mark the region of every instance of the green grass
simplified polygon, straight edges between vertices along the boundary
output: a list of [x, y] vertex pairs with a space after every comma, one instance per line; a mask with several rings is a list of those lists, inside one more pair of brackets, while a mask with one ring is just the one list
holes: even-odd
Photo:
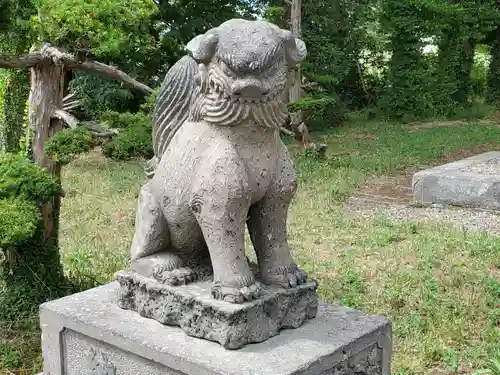
[[[500, 128], [496, 126], [476, 125], [432, 128], [410, 133], [407, 127], [388, 123], [348, 124], [342, 129], [319, 135], [319, 139], [328, 144], [328, 159], [319, 160], [292, 149], [296, 156], [296, 164], [300, 177], [299, 191], [290, 210], [289, 229], [290, 242], [298, 263], [320, 282], [319, 293], [323, 299], [389, 317], [393, 323], [394, 343], [393, 374], [465, 374], [486, 367], [495, 353], [500, 351], [499, 317], [500, 295], [500, 239], [486, 234], [458, 231], [445, 226], [410, 222], [396, 223], [384, 217], [365, 219], [354, 218], [344, 211], [342, 203], [359, 185], [371, 177], [417, 168], [456, 151], [491, 144], [481, 149], [494, 149], [496, 140], [500, 139]], [[62, 209], [61, 250], [67, 272], [81, 279], [90, 287], [112, 279], [114, 272], [126, 266], [129, 245], [133, 231], [137, 192], [144, 179], [140, 162], [118, 163], [103, 159], [99, 154], [93, 153], [75, 161], [64, 170], [63, 181], [67, 195]], [[22, 330], [0, 333], [0, 368], [26, 368], [29, 374], [40, 362], [38, 333], [29, 326]]]

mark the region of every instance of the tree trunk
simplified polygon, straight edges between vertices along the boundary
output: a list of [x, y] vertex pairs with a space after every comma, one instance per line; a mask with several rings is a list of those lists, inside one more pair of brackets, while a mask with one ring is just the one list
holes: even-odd
[[[63, 129], [64, 125], [62, 121], [54, 118], [54, 113], [57, 109], [62, 108], [64, 94], [65, 80], [65, 71], [63, 67], [55, 65], [50, 59], [42, 61], [31, 69], [31, 87], [29, 109], [29, 127], [34, 133], [32, 148], [34, 162], [49, 171], [56, 179], [60, 180], [61, 174], [60, 167], [51, 160], [46, 154], [44, 148], [45, 142], [57, 132]], [[44, 234], [45, 240], [57, 245], [57, 237], [60, 203], [60, 197], [56, 197], [50, 202], [44, 205], [42, 210], [44, 225]]]
[[[290, 125], [292, 130], [296, 135], [296, 139], [300, 141], [305, 148], [313, 146], [312, 140], [310, 136], [307, 128], [303, 122], [303, 116], [301, 112], [298, 112], [291, 114]], [[292, 0], [291, 7], [291, 31], [296, 37], [300, 37], [301, 33], [301, 13], [302, 9], [301, 4], [301, 0]], [[292, 102], [299, 100], [301, 97], [301, 74], [300, 65], [297, 65], [294, 69], [293, 85], [289, 90], [289, 101]]]
[[[489, 66], [487, 80], [487, 89], [485, 101], [489, 104], [494, 105], [500, 105], [500, 24], [498, 24], [496, 30], [495, 34], [495, 38], [492, 43], [491, 50], [491, 60]], [[496, 6], [500, 9], [500, 0], [497, 0]]]

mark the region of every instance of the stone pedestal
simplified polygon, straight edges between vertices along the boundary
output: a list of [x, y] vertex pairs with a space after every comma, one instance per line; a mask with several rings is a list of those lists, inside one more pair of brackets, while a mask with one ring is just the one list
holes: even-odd
[[432, 204], [442, 204], [484, 209], [500, 210], [500, 152], [488, 152], [479, 155], [418, 172], [413, 176], [412, 189], [414, 203], [424, 206]]
[[391, 325], [387, 319], [365, 315], [358, 311], [319, 302], [317, 317], [307, 321], [299, 328], [282, 330], [276, 335], [259, 344], [249, 344], [238, 350], [229, 350], [214, 342], [188, 336], [181, 328], [164, 325], [154, 320], [142, 317], [136, 312], [122, 309], [117, 305], [119, 283], [115, 282], [41, 305], [41, 320], [45, 375], [198, 375], [383, 375], [390, 375], [391, 343]]
[[132, 270], [125, 270], [117, 273], [117, 280], [120, 285], [118, 296], [118, 304], [121, 308], [132, 310], [145, 317], [154, 319], [164, 324], [178, 326], [188, 335], [217, 342], [228, 349], [237, 349], [247, 344], [261, 342], [277, 334], [281, 328], [299, 328], [306, 320], [316, 317], [318, 302], [316, 291], [317, 285], [314, 280], [290, 289], [263, 285], [262, 295], [258, 299], [242, 304], [237, 304], [216, 300], [211, 295], [212, 280], [201, 281], [179, 286], [170, 286], [145, 277]]

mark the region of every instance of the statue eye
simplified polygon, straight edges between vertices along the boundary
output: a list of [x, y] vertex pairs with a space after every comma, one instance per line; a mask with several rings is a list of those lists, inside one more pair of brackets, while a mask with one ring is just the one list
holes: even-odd
[[225, 75], [230, 76], [228, 77], [235, 78], [236, 76], [236, 75], [227, 65], [227, 64], [222, 61], [220, 61], [220, 64], [221, 68]]

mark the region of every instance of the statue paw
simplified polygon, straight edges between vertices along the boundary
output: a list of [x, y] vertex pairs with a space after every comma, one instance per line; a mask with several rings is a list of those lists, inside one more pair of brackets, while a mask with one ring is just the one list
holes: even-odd
[[174, 286], [181, 285], [185, 285], [190, 283], [196, 280], [196, 274], [192, 269], [187, 267], [183, 267], [172, 269], [159, 265], [154, 268], [153, 273], [153, 277], [158, 281], [162, 283]]
[[307, 274], [296, 265], [294, 264], [287, 267], [280, 267], [268, 270], [268, 271], [263, 277], [265, 284], [273, 284], [278, 285], [284, 288], [292, 288], [307, 282], [308, 278]]
[[212, 287], [211, 291], [213, 298], [232, 303], [242, 303], [246, 301], [250, 301], [258, 298], [261, 294], [262, 287], [261, 283], [254, 281], [250, 281], [245, 278], [241, 278], [241, 280], [237, 280], [234, 282], [228, 283], [216, 281]]

